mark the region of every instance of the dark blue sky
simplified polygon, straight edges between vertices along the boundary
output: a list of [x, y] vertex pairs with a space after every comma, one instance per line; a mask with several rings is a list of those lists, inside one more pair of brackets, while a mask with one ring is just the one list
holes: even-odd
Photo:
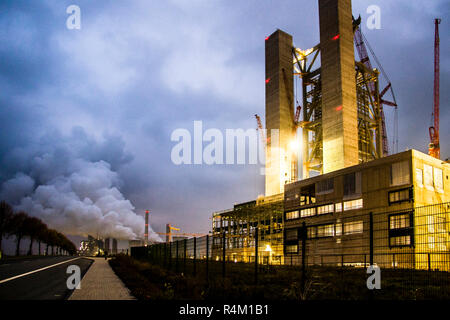
[[[248, 201], [263, 193], [263, 179], [257, 165], [174, 165], [169, 157], [175, 143], [170, 141], [171, 132], [178, 128], [193, 129], [193, 120], [202, 120], [204, 128], [252, 128], [256, 126], [254, 114], [264, 115], [264, 38], [278, 28], [293, 35], [295, 46], [306, 49], [319, 42], [318, 11], [317, 1], [219, 0], [121, 1], [92, 0], [78, 1], [1, 1], [0, 9], [0, 120], [2, 124], [0, 142], [0, 176], [1, 192], [19, 203], [22, 196], [32, 196], [35, 188], [42, 184], [49, 184], [78, 172], [73, 158], [95, 164], [101, 160], [108, 164], [114, 187], [142, 214], [145, 209], [151, 209], [151, 225], [158, 231], [163, 231], [165, 223], [170, 222], [188, 232], [207, 232], [210, 227], [210, 216], [213, 211], [229, 208], [236, 202]], [[364, 1], [353, 1], [353, 13], [363, 17], [363, 31], [391, 80], [399, 106], [399, 152], [410, 147], [426, 152], [432, 107], [433, 72], [434, 18], [441, 17], [441, 158], [450, 157], [449, 140], [450, 136], [448, 107], [450, 74], [448, 20], [450, 5], [449, 1]], [[76, 3], [81, 9], [81, 30], [67, 30], [66, 25], [66, 7]], [[375, 3], [381, 8], [381, 30], [368, 30], [364, 23], [368, 16], [366, 8]], [[393, 113], [387, 110], [388, 136], [392, 139]], [[19, 171], [32, 178], [33, 183], [27, 185], [28, 178], [17, 176]]]

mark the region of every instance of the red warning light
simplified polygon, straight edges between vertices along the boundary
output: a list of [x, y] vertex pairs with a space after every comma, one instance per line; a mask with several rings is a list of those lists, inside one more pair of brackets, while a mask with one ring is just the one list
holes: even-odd
[[268, 40], [270, 36], [267, 36], [265, 39], [266, 42]]
[[339, 39], [340, 35], [338, 34], [332, 38], [332, 40], [336, 40]]
[[269, 78], [265, 80], [265, 82], [267, 85], [270, 81], [270, 78]]
[[342, 106], [342, 105], [339, 106], [334, 109], [337, 111], [341, 111], [343, 107]]

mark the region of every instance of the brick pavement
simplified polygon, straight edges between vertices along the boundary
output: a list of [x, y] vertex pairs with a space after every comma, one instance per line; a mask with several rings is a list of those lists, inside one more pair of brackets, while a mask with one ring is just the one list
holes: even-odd
[[81, 281], [81, 289], [75, 290], [69, 298], [69, 300], [135, 300], [123, 283], [116, 275], [109, 265], [109, 263], [103, 258], [92, 258], [94, 261]]

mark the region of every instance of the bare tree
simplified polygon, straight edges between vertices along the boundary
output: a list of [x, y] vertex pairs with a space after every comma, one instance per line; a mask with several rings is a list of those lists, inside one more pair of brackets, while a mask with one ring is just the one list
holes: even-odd
[[2, 241], [3, 237], [8, 235], [10, 230], [11, 224], [11, 220], [13, 216], [13, 210], [11, 206], [7, 203], [5, 201], [1, 201], [0, 204], [0, 251], [2, 251]]
[[24, 228], [24, 224], [28, 217], [28, 216], [25, 212], [21, 211], [13, 215], [12, 219], [11, 220], [11, 228], [9, 232], [14, 235], [16, 236], [16, 255], [19, 256], [20, 254], [20, 243], [22, 239], [25, 235], [26, 233]]

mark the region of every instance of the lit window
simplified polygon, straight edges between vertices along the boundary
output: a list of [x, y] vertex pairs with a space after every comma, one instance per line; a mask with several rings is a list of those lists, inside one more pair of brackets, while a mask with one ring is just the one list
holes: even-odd
[[409, 201], [411, 197], [410, 196], [410, 190], [408, 189], [402, 189], [404, 190], [400, 190], [389, 192], [389, 202], [390, 204], [404, 201]]
[[286, 253], [298, 253], [298, 245], [286, 245], [285, 247]]
[[407, 161], [403, 161], [401, 162], [393, 163], [391, 166], [391, 185], [395, 186], [398, 185], [408, 184], [410, 183], [409, 162]]
[[407, 236], [403, 236], [391, 237], [390, 240], [390, 246], [407, 246], [411, 245], [411, 238], [408, 234]]
[[424, 186], [429, 189], [433, 190], [433, 170], [432, 166], [428, 165], [424, 165]]
[[438, 190], [443, 190], [443, 178], [442, 169], [436, 168], [434, 168], [434, 187]]
[[335, 206], [335, 212], [342, 212], [342, 203], [336, 203]]
[[337, 223], [335, 226], [335, 232], [336, 236], [341, 236], [342, 234], [342, 223]]
[[345, 201], [344, 204], [344, 211], [359, 209], [363, 208], [363, 200], [361, 199], [356, 199], [358, 200]]
[[404, 214], [402, 214], [390, 216], [389, 219], [390, 220], [389, 225], [390, 230], [399, 229], [408, 228], [411, 226], [410, 223], [410, 214], [408, 213]]
[[316, 226], [312, 226], [307, 228], [307, 237], [310, 239], [316, 238], [317, 232], [317, 228]]
[[296, 219], [299, 218], [299, 212], [298, 210], [296, 211], [286, 212], [286, 220]]
[[333, 213], [334, 209], [334, 205], [332, 204], [328, 204], [330, 205], [325, 205], [317, 207], [317, 213], [318, 215], [330, 213]]
[[344, 223], [344, 234], [346, 235], [362, 233], [363, 231], [363, 221], [354, 221], [352, 222], [348, 222]]
[[317, 237], [330, 237], [334, 236], [335, 231], [333, 223], [328, 225], [323, 225], [317, 226]]
[[307, 209], [302, 209], [300, 215], [303, 219], [303, 217], [307, 217], [314, 216], [315, 214], [315, 208], [305, 208]]
[[416, 168], [416, 182], [417, 186], [422, 187], [423, 187], [423, 173], [422, 169]]

